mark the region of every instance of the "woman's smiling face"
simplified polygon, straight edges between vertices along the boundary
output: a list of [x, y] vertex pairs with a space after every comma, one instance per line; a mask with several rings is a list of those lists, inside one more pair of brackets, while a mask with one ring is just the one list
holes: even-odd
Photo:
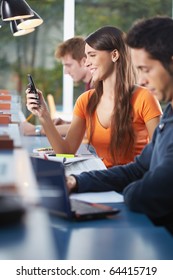
[[91, 47], [87, 44], [86, 44], [85, 48], [86, 58], [86, 62], [85, 64], [89, 69], [92, 75], [92, 79], [94, 82], [104, 80], [111, 75], [115, 68], [114, 65], [112, 58], [112, 52], [99, 50], [96, 50]]

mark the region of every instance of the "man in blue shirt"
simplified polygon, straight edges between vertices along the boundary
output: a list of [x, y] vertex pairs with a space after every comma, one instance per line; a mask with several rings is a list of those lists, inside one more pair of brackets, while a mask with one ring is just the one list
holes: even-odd
[[155, 223], [166, 225], [173, 233], [173, 153], [173, 21], [170, 17], [158, 17], [138, 21], [132, 26], [127, 35], [126, 40], [132, 51], [132, 59], [136, 68], [139, 70], [140, 84], [144, 84], [158, 95], [159, 100], [168, 103], [163, 116], [159, 125], [156, 129], [151, 143], [146, 146], [140, 156], [136, 157], [135, 162], [122, 166], [113, 167], [107, 170], [99, 171], [85, 172], [77, 176], [68, 176], [67, 181], [68, 187], [70, 192], [105, 191], [114, 190], [123, 193], [125, 202], [131, 210], [147, 214]]

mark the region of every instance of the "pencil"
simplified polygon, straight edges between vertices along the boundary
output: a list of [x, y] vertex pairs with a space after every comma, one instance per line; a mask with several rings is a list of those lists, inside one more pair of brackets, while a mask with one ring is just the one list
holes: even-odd
[[28, 122], [33, 116], [32, 112], [26, 119], [26, 122]]

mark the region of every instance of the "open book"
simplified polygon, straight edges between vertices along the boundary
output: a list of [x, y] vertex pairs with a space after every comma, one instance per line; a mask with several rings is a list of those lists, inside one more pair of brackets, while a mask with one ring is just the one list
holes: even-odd
[[100, 158], [93, 155], [79, 155], [72, 157], [58, 156], [52, 156], [52, 154], [46, 154], [46, 159], [55, 161], [59, 161], [63, 163], [65, 168], [65, 171], [66, 175], [72, 174], [79, 174], [84, 171], [98, 170], [105, 169], [106, 169], [106, 167], [103, 162]]
[[[84, 171], [99, 170], [107, 169], [101, 158], [98, 157], [91, 154], [92, 155], [79, 155], [71, 157], [59, 156], [54, 155], [45, 153], [47, 154], [44, 154], [44, 159], [47, 160], [57, 161], [62, 162], [65, 168], [66, 177], [67, 176], [71, 174], [79, 174]], [[43, 155], [40, 155], [40, 157], [43, 157]]]
[[67, 155], [63, 154], [59, 155], [56, 155], [51, 147], [36, 148], [32, 150], [34, 154], [31, 156], [38, 156], [48, 160], [59, 161], [63, 163], [65, 168], [65, 172], [67, 176], [70, 174], [79, 174], [84, 171], [99, 170], [107, 169], [101, 158], [100, 158], [95, 154], [97, 153], [92, 154], [88, 148], [88, 145], [82, 144], [81, 144], [76, 154], [77, 155]]
[[65, 172], [67, 176], [71, 174], [80, 174], [81, 172], [95, 170], [100, 170], [107, 169], [105, 165], [101, 159], [93, 156], [93, 157], [86, 159], [82, 161], [75, 162], [71, 164], [65, 166]]

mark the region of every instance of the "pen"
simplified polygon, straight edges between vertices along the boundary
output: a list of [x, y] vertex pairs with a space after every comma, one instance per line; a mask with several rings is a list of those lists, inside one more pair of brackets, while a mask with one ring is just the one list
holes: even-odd
[[72, 158], [76, 156], [73, 154], [49, 154], [49, 156], [53, 156], [67, 158]]
[[32, 112], [26, 119], [26, 122], [28, 122], [33, 116]]

